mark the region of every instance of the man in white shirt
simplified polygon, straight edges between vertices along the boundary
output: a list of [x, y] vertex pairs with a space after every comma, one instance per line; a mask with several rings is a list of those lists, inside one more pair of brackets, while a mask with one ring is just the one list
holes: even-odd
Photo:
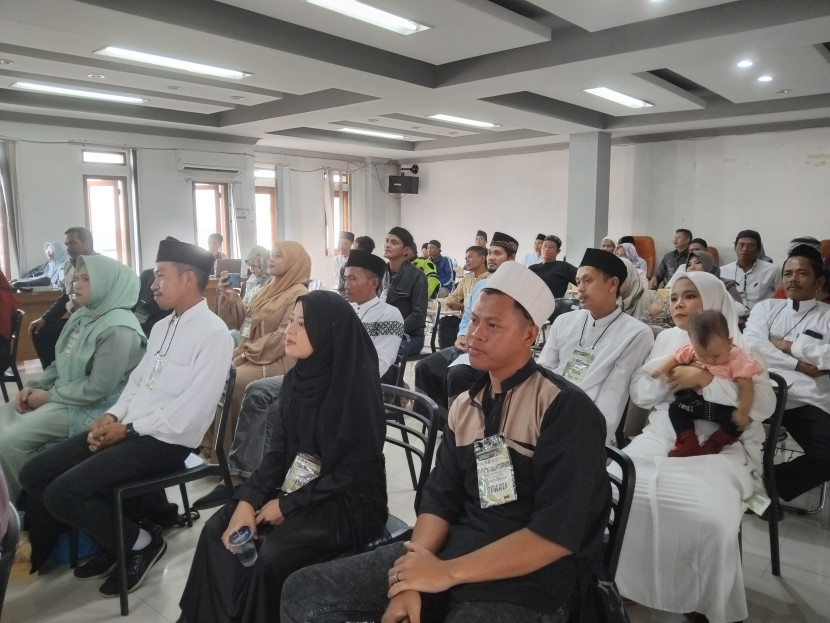
[[720, 278], [734, 280], [741, 295], [743, 304], [751, 310], [760, 301], [771, 298], [780, 280], [781, 270], [778, 266], [760, 259], [759, 254], [762, 247], [760, 234], [753, 230], [743, 230], [736, 236], [735, 245], [736, 261], [725, 265], [720, 268]]
[[769, 369], [781, 375], [788, 384], [788, 397], [782, 424], [804, 451], [803, 455], [791, 461], [774, 466], [778, 495], [785, 500], [790, 500], [830, 479], [830, 344], [830, 305], [815, 300], [817, 288], [821, 279], [822, 257], [813, 247], [801, 245], [792, 250], [784, 264], [782, 283], [787, 296], [787, 300], [771, 299], [759, 302], [752, 310], [743, 335], [760, 347]]
[[545, 234], [538, 233], [534, 241], [534, 251], [524, 256], [521, 263], [527, 267], [537, 264], [542, 263], [543, 259], [541, 253], [542, 245], [545, 239]]
[[[151, 332], [144, 357], [132, 373], [117, 403], [91, 425], [89, 431], [71, 437], [36, 456], [21, 471], [21, 481], [27, 493], [41, 502], [55, 518], [92, 536], [103, 548], [102, 552], [74, 570], [78, 579], [107, 578], [99, 590], [107, 598], [119, 594], [115, 550], [115, 522], [122, 520], [114, 514], [109, 491], [116, 483], [155, 476], [182, 467], [191, 449], [197, 447], [211, 422], [228, 373], [233, 345], [226, 326], [208, 307], [202, 294], [215, 259], [208, 251], [169, 237], [160, 243], [152, 289], [161, 309], [173, 309], [173, 314], [156, 324]], [[127, 586], [130, 592], [138, 588], [146, 574], [167, 549], [159, 531], [150, 532], [125, 517], [123, 534], [128, 545]]]
[[628, 397], [630, 380], [634, 372], [642, 365], [654, 342], [653, 333], [649, 326], [623, 312], [616, 304], [620, 286], [628, 274], [625, 265], [617, 256], [598, 249], [587, 249], [576, 275], [577, 292], [583, 309], [559, 315], [554, 322], [538, 362], [556, 373], [577, 384], [594, 402], [606, 419], [607, 429], [606, 442], [612, 442]]
[[378, 299], [378, 290], [386, 270], [386, 263], [378, 256], [358, 250], [352, 250], [348, 258], [345, 269], [345, 288], [346, 296], [366, 329], [377, 351], [380, 375], [383, 382], [394, 384], [395, 379], [384, 379], [384, 376], [396, 359], [403, 335], [403, 317], [398, 309]]

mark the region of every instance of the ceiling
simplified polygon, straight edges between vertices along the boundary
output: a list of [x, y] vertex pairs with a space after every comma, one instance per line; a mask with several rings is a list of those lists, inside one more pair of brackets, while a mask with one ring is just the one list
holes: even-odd
[[[431, 27], [405, 37], [297, 0], [0, 0], [0, 119], [242, 142], [267, 151], [371, 157], [404, 163], [563, 147], [572, 133], [607, 131], [616, 143], [830, 125], [830, 2], [826, 0], [400, 0], [363, 0], [370, 4]], [[115, 46], [244, 71], [252, 75], [240, 80], [213, 78], [95, 55], [94, 50]], [[142, 97], [144, 104], [122, 104], [27, 92], [10, 87], [20, 80]], [[582, 91], [602, 85], [654, 104], [633, 110]], [[426, 118], [438, 113], [493, 122], [494, 128], [482, 129]], [[337, 129], [344, 127], [384, 131], [406, 137], [391, 139], [344, 134]], [[745, 70], [736, 66], [744, 58], [755, 62]], [[773, 77], [769, 83], [756, 80], [763, 73]]]

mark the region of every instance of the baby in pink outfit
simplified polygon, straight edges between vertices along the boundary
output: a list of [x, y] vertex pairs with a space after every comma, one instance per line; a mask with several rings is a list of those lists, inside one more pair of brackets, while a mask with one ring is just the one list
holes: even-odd
[[[725, 317], [719, 311], [705, 310], [691, 316], [688, 330], [690, 343], [678, 348], [672, 356], [668, 357], [651, 372], [652, 378], [669, 373], [678, 366], [697, 364], [716, 377], [734, 381], [737, 385], [739, 397], [737, 408], [707, 403], [687, 390], [675, 393], [675, 400], [669, 405], [669, 417], [678, 436], [674, 449], [669, 452], [669, 456], [689, 456], [718, 453], [722, 448], [735, 442], [751, 422], [749, 414], [754, 398], [753, 377], [763, 372], [763, 366], [733, 344]], [[694, 429], [693, 419], [707, 419], [718, 423], [722, 427], [712, 435], [703, 446], [699, 445]]]

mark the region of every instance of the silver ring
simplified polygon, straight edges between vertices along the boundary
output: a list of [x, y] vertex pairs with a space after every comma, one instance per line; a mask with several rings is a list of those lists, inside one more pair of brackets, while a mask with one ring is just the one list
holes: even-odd
[[394, 583], [396, 583], [400, 582], [399, 578], [398, 577], [398, 572], [396, 571], [393, 576]]

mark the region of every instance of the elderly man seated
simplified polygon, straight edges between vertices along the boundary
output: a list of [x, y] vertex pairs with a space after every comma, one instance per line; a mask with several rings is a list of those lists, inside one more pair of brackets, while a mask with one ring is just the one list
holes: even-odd
[[474, 304], [466, 340], [472, 364], [487, 373], [452, 405], [434, 470], [425, 484], [411, 541], [380, 547], [376, 551], [298, 570], [283, 586], [280, 620], [285, 623], [382, 620], [387, 621], [539, 621], [562, 623], [568, 620], [572, 596], [589, 582], [601, 548], [610, 502], [604, 445], [605, 427], [603, 416], [580, 389], [532, 361], [530, 349], [540, 328], [554, 309], [554, 298], [538, 277], [517, 262], [503, 263]]
[[[159, 244], [153, 292], [161, 308], [172, 308], [174, 313], [154, 326], [144, 356], [132, 373], [118, 401], [86, 430], [36, 455], [22, 469], [19, 477], [27, 494], [42, 503], [53, 517], [91, 536], [103, 546], [102, 552], [73, 571], [78, 579], [107, 578], [98, 591], [105, 597], [118, 596], [115, 525], [122, 518], [115, 516], [110, 489], [120, 482], [155, 476], [181, 467], [190, 450], [198, 445], [212, 419], [228, 373], [233, 343], [224, 323], [208, 307], [202, 294], [215, 260], [209, 252], [170, 237]], [[124, 536], [130, 550], [127, 565], [127, 586], [130, 593], [142, 583], [148, 571], [164, 553], [167, 545], [158, 531], [150, 531], [125, 518]]]

